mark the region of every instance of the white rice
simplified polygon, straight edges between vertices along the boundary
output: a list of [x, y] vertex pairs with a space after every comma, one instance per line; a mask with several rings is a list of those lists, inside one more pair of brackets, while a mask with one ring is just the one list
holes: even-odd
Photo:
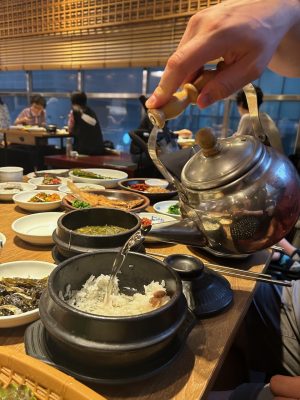
[[[114, 293], [111, 297], [109, 302], [104, 301], [107, 287], [110, 276], [101, 274], [99, 277], [91, 276], [90, 277], [83, 286], [82, 289], [76, 292], [72, 292], [67, 303], [76, 308], [82, 311], [98, 315], [107, 316], [126, 316], [142, 314], [153, 310], [161, 306], [169, 301], [170, 297], [166, 295], [158, 302], [159, 304], [153, 305], [150, 300], [155, 292], [160, 291], [166, 292], [164, 280], [161, 283], [153, 281], [148, 285], [144, 285], [145, 294], [137, 293], [131, 296], [120, 293], [118, 285], [118, 279], [115, 280], [115, 288]], [[67, 295], [70, 294], [67, 289]]]

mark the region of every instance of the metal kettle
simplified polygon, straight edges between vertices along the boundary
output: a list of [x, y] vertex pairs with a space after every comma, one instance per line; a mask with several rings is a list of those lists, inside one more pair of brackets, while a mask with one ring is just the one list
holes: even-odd
[[[260, 123], [257, 105], [256, 92], [250, 83], [244, 88], [253, 125], [255, 136], [242, 136], [217, 139], [210, 132], [204, 131], [200, 139], [200, 149], [186, 164], [183, 168], [180, 181], [173, 177], [158, 158], [156, 152], [156, 127], [151, 133], [148, 144], [149, 153], [154, 163], [166, 179], [176, 185], [179, 195], [179, 201], [183, 220], [173, 225], [150, 232], [149, 237], [176, 243], [206, 247], [223, 254], [251, 253], [271, 246], [279, 241], [293, 228], [300, 214], [300, 181], [297, 171], [287, 158], [268, 145], [268, 140]], [[199, 79], [194, 88], [184, 87], [182, 91], [174, 94], [170, 103], [161, 110], [148, 110], [149, 117], [154, 125], [161, 127], [165, 119], [175, 118], [190, 103], [195, 103], [201, 87]]]

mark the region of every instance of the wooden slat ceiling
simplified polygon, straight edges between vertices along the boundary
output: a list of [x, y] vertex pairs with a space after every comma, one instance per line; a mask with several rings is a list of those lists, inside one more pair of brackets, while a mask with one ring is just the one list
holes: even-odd
[[170, 0], [62, 0], [0, 0], [0, 70], [67, 69], [114, 67], [139, 66], [143, 67], [164, 65], [167, 59], [175, 49], [185, 29], [188, 20], [196, 11], [219, 2], [221, 0], [200, 0], [196, 1]]

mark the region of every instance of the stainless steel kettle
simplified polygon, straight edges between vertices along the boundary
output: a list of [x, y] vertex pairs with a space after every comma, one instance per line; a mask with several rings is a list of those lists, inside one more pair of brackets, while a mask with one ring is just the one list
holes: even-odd
[[[175, 184], [179, 193], [179, 199], [183, 220], [171, 226], [150, 232], [150, 237], [172, 242], [209, 247], [219, 253], [229, 254], [250, 253], [269, 247], [285, 237], [295, 224], [300, 214], [300, 182], [298, 174], [291, 162], [283, 155], [264, 143], [268, 143], [267, 137], [264, 133], [258, 115], [256, 92], [250, 83], [244, 88], [254, 129], [255, 136], [240, 136], [217, 140], [213, 135], [205, 130], [200, 138], [200, 150], [186, 164], [183, 168], [180, 181], [172, 176], [158, 158], [156, 152], [156, 142], [157, 128], [153, 129], [148, 142], [149, 153], [154, 163], [167, 180]], [[195, 85], [186, 84], [182, 91], [174, 94], [171, 102], [159, 110], [149, 110], [148, 114], [154, 125], [161, 127], [166, 119], [175, 118], [190, 103], [195, 103], [201, 86], [206, 80], [197, 80]]]

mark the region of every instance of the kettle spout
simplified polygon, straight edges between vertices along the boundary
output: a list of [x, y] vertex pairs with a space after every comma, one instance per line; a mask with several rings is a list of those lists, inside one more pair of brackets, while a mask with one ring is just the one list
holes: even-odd
[[171, 225], [170, 223], [153, 225], [152, 229], [150, 231], [146, 237], [152, 240], [165, 242], [172, 243], [176, 243], [193, 246], [198, 246], [202, 247], [207, 245], [208, 241], [206, 237], [202, 231], [200, 231], [197, 225], [193, 220], [187, 218]]

